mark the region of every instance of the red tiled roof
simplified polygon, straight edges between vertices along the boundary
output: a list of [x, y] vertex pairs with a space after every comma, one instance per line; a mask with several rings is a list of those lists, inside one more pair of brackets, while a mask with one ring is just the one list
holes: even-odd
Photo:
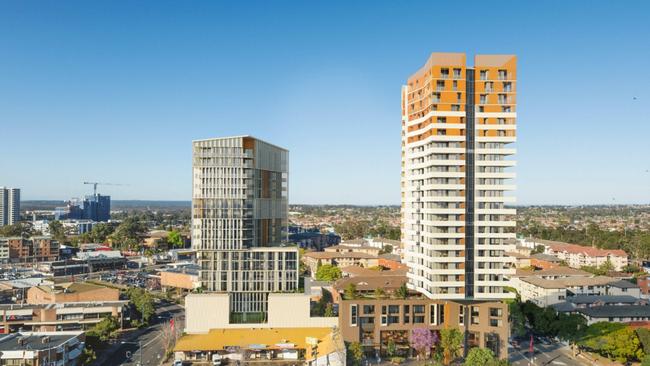
[[625, 251], [618, 249], [602, 249], [586, 246], [561, 242], [545, 240], [534, 240], [549, 246], [554, 252], [582, 253], [588, 256], [595, 257], [604, 257], [610, 255], [612, 256], [627, 257], [627, 253]]

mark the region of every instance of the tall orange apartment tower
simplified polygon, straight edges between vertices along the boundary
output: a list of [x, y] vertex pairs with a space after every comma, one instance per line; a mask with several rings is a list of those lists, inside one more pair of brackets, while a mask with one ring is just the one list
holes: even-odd
[[505, 275], [514, 273], [513, 259], [504, 253], [514, 250], [515, 222], [510, 218], [516, 213], [514, 208], [506, 208], [507, 204], [515, 202], [515, 198], [506, 192], [516, 189], [509, 181], [516, 176], [512, 170], [516, 162], [510, 158], [516, 151], [511, 146], [516, 140], [516, 55], [476, 55], [473, 66], [468, 66], [464, 53], [433, 53], [423, 67], [410, 77], [402, 90], [402, 237], [408, 268], [409, 287], [433, 299], [488, 300], [512, 298], [513, 294], [504, 289], [510, 284]]

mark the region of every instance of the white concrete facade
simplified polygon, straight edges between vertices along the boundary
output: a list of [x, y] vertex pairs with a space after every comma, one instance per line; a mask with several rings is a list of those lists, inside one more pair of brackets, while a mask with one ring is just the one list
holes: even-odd
[[515, 149], [509, 146], [516, 140], [513, 132], [516, 128], [513, 96], [500, 100], [500, 112], [485, 110], [478, 95], [474, 96], [474, 90], [486, 84], [507, 83], [510, 91], [516, 81], [493, 70], [483, 79], [482, 66], [466, 67], [464, 55], [454, 54], [433, 54], [425, 66], [409, 79], [409, 83], [402, 88], [402, 239], [408, 271], [408, 287], [434, 299], [502, 299], [515, 297], [504, 288], [511, 285], [507, 276], [514, 273], [514, 259], [505, 253], [516, 248], [507, 242], [515, 237], [514, 229], [516, 222], [508, 217], [516, 215], [516, 210], [505, 206], [516, 199], [506, 193], [517, 188], [508, 182], [515, 174], [505, 170], [515, 166], [516, 162], [506, 158], [515, 154]]
[[212, 329], [233, 328], [312, 328], [333, 327], [338, 326], [338, 317], [310, 317], [310, 296], [303, 294], [282, 294], [276, 293], [268, 295], [268, 321], [263, 323], [243, 324], [232, 324], [229, 320], [229, 299], [227, 294], [217, 293], [209, 294], [188, 294], [185, 299], [186, 317], [186, 325], [185, 332], [189, 334], [207, 333]]

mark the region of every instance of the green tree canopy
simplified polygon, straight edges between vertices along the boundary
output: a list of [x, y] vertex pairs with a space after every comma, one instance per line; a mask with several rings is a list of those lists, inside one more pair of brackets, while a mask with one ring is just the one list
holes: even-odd
[[356, 299], [357, 297], [357, 289], [355, 284], [354, 283], [350, 283], [345, 287], [344, 291], [344, 295], [346, 299]]
[[171, 231], [167, 237], [167, 241], [172, 247], [177, 248], [181, 248], [184, 246], [184, 242], [179, 231], [174, 230], [172, 231]]
[[155, 312], [155, 307], [153, 298], [150, 293], [140, 288], [128, 288], [126, 292], [129, 299], [139, 314], [142, 321], [141, 325], [147, 325]]
[[443, 351], [446, 365], [447, 364], [459, 356], [462, 345], [463, 339], [463, 333], [459, 329], [455, 328], [446, 328], [440, 330], [440, 345]]
[[397, 289], [396, 294], [399, 298], [405, 299], [407, 298], [409, 293], [406, 283], [402, 283], [402, 285]]
[[65, 230], [62, 223], [61, 222], [57, 220], [52, 220], [54, 221], [49, 222], [48, 226], [50, 235], [54, 239], [61, 243], [64, 243], [66, 239]]
[[342, 274], [340, 268], [330, 264], [323, 264], [318, 268], [315, 276], [317, 280], [322, 281], [335, 281], [341, 278]]
[[358, 342], [352, 342], [348, 344], [347, 351], [348, 356], [351, 364], [356, 366], [360, 365], [361, 361], [363, 357], [363, 349], [360, 343]]
[[463, 366], [485, 366], [495, 361], [495, 356], [493, 352], [489, 349], [485, 348], [480, 348], [476, 347], [471, 349], [468, 353]]

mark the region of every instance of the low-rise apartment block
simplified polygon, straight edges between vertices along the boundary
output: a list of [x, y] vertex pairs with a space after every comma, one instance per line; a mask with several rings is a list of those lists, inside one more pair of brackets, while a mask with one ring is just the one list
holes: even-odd
[[14, 263], [26, 263], [46, 261], [53, 261], [58, 258], [60, 246], [57, 241], [48, 236], [35, 236], [30, 238], [14, 237], [0, 238], [0, 247], [4, 247], [8, 248], [9, 262]]
[[309, 268], [313, 277], [316, 273], [319, 265], [327, 264], [336, 266], [342, 268], [349, 266], [374, 267], [379, 265], [379, 258], [375, 255], [358, 252], [309, 252], [304, 255], [302, 259]]
[[521, 242], [526, 244], [525, 245], [533, 248], [539, 245], [545, 246], [545, 254], [552, 255], [565, 262], [569, 266], [575, 268], [580, 268], [584, 266], [591, 266], [598, 267], [608, 262], [611, 263], [615, 271], [622, 271], [628, 264], [628, 256], [626, 252], [622, 250], [610, 249], [602, 249], [586, 246], [555, 241], [536, 239], [527, 239]]
[[521, 297], [521, 301], [530, 301], [541, 307], [545, 307], [564, 302], [571, 296], [582, 295], [602, 296], [607, 295], [627, 295], [640, 298], [641, 294], [640, 288], [628, 281], [606, 276], [594, 276], [589, 273], [565, 267], [559, 267], [545, 270], [530, 272], [520, 272], [512, 278], [512, 282]]

